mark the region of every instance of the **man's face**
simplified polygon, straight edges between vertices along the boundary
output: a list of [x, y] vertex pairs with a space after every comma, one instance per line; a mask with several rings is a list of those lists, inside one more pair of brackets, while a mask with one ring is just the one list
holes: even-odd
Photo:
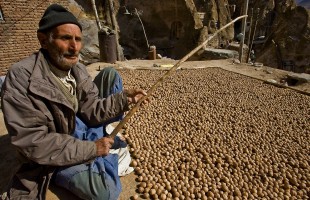
[[80, 29], [77, 25], [73, 24], [63, 24], [53, 28], [51, 32], [47, 37], [46, 45], [41, 46], [48, 51], [52, 64], [56, 67], [61, 70], [66, 71], [70, 70], [74, 66], [75, 66], [79, 59], [79, 53], [82, 47], [82, 34]]

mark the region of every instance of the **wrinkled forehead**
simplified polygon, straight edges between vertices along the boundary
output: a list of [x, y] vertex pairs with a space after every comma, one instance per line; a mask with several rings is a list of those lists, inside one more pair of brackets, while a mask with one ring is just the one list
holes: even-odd
[[82, 37], [82, 33], [79, 27], [75, 24], [66, 23], [68, 24], [64, 24], [54, 27], [54, 29], [53, 27], [51, 31], [53, 34], [60, 35], [70, 35], [78, 37]]

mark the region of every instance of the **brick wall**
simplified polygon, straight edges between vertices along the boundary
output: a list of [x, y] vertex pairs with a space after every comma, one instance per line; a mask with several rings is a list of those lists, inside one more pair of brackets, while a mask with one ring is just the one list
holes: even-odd
[[68, 0], [0, 0], [0, 4], [2, 11], [4, 21], [0, 21], [0, 75], [5, 75], [12, 64], [30, 55], [36, 51], [40, 48], [39, 43], [37, 39], [36, 33], [38, 26], [39, 21], [41, 18], [45, 10], [50, 4], [55, 3], [61, 4], [65, 7], [69, 6]]

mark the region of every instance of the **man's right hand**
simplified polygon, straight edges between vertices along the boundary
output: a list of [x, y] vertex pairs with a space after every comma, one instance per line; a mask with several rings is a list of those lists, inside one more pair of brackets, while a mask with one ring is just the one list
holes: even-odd
[[97, 149], [97, 156], [105, 156], [109, 154], [109, 151], [114, 142], [115, 141], [111, 138], [107, 137], [104, 137], [96, 141], [95, 142]]

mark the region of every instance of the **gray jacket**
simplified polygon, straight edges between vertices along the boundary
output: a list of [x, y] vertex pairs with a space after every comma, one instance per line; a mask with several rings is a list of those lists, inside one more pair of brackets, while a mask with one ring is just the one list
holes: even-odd
[[[71, 136], [75, 128], [75, 114], [74, 109], [58, 87], [57, 83], [52, 76], [44, 54], [40, 51], [21, 61], [13, 65], [10, 69], [6, 77], [2, 90], [2, 106], [6, 127], [11, 138], [11, 142], [18, 152], [22, 165], [14, 177], [13, 184], [9, 192], [12, 199], [45, 199], [45, 194], [52, 174], [56, 166], [73, 165], [89, 161], [96, 157], [96, 146], [94, 142], [79, 140]], [[122, 93], [116, 94], [104, 99], [98, 98], [98, 89], [94, 84], [84, 65], [78, 64], [72, 68], [72, 73], [76, 80], [77, 84], [77, 97], [79, 105], [77, 114], [87, 125], [98, 125], [111, 118], [119, 115], [128, 109], [128, 105], [126, 94]]]

